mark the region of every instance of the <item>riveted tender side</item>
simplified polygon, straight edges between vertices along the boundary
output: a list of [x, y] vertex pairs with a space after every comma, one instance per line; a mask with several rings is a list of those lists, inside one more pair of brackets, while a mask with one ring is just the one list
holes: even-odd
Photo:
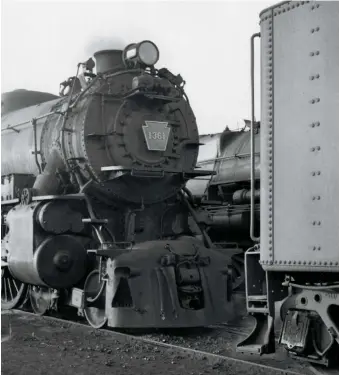
[[338, 2], [285, 2], [261, 12], [261, 219], [260, 244], [246, 253], [247, 289], [247, 309], [257, 317], [257, 325], [252, 335], [238, 346], [239, 350], [263, 353], [274, 351], [273, 322], [275, 301], [284, 300], [279, 310], [283, 325], [279, 341], [293, 356], [328, 365], [338, 357], [339, 323], [339, 212], [336, 208], [339, 192], [339, 178], [337, 162], [339, 158], [339, 6]]
[[273, 11], [263, 13], [261, 26], [263, 70], [262, 83], [262, 129], [264, 141], [261, 146], [261, 164], [263, 172], [261, 188], [262, 202], [261, 260], [266, 270], [285, 270], [339, 272], [338, 231], [339, 211], [332, 208], [339, 195], [339, 175], [336, 161], [339, 157], [339, 108], [338, 104], [339, 80], [338, 68], [339, 64], [339, 39], [334, 36], [339, 35], [339, 6], [334, 2], [318, 2], [296, 6], [291, 3], [276, 8], [273, 12], [273, 18], [266, 19]]

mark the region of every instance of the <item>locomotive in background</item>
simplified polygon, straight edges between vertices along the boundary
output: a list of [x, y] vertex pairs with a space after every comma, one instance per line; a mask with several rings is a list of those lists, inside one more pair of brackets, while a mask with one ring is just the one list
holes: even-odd
[[[251, 166], [250, 161], [251, 141], [249, 127], [251, 122], [245, 119], [245, 127], [240, 130], [231, 130], [227, 127], [222, 133], [200, 135], [200, 145], [197, 168], [214, 171], [213, 175], [199, 177], [188, 181], [186, 186], [192, 194], [200, 223], [206, 230], [211, 239], [220, 251], [231, 256], [234, 275], [233, 290], [244, 291], [244, 252], [250, 247], [255, 245], [250, 235], [251, 217], [251, 195]], [[257, 237], [260, 229], [260, 171], [259, 167], [260, 157], [260, 122], [255, 122], [255, 135], [256, 151], [255, 157], [254, 210], [254, 232]], [[192, 229], [198, 231], [196, 223], [192, 221]]]
[[210, 173], [195, 169], [199, 145], [199, 138], [196, 121], [183, 88], [184, 82], [180, 76], [175, 76], [165, 68], [158, 70], [154, 67], [159, 57], [159, 50], [151, 41], [128, 45], [124, 50], [108, 50], [95, 53], [97, 74], [93, 74], [94, 62], [91, 58], [86, 63], [78, 64], [77, 75], [62, 83], [61, 97], [54, 97], [49, 94], [19, 90], [4, 96], [2, 123], [2, 307], [8, 309], [21, 306], [28, 293], [31, 306], [36, 313], [41, 314], [71, 306], [79, 310], [93, 327], [173, 327], [203, 326], [226, 319], [230, 308], [232, 285], [229, 258], [214, 249], [209, 236], [199, 223], [202, 241], [194, 236], [188, 225], [188, 216], [196, 217], [189, 193], [183, 187], [188, 179]]
[[[200, 136], [200, 141], [203, 145], [199, 148], [197, 167], [209, 170], [213, 170], [214, 174], [210, 176], [199, 177], [198, 179], [188, 181], [187, 186], [198, 204], [210, 213], [209, 218], [209, 232], [215, 241], [222, 243], [226, 234], [228, 239], [227, 243], [237, 243], [240, 248], [247, 249], [252, 243], [250, 236], [250, 179], [251, 175], [250, 162], [250, 149], [251, 143], [248, 125], [249, 121], [245, 120], [246, 125], [243, 129], [234, 131], [227, 128], [221, 133], [204, 135]], [[260, 173], [259, 165], [260, 151], [260, 122], [255, 122], [255, 139], [257, 152], [255, 156], [255, 189], [256, 232], [257, 236], [259, 232]]]

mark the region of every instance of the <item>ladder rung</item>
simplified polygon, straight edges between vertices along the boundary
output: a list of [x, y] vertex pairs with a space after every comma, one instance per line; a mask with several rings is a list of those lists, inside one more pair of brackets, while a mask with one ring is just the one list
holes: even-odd
[[250, 295], [252, 296], [247, 296], [247, 300], [250, 301], [267, 301], [267, 295]]

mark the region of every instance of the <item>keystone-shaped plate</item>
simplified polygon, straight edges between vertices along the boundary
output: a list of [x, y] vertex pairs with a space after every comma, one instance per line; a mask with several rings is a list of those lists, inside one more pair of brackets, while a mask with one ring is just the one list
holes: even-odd
[[148, 150], [155, 151], [165, 151], [167, 147], [170, 132], [170, 128], [168, 126], [168, 122], [149, 121], [145, 121], [145, 125], [142, 126]]

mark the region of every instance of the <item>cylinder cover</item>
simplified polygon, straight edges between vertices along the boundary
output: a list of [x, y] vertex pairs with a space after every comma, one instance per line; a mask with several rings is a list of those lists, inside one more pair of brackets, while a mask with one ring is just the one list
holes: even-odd
[[54, 288], [66, 288], [74, 285], [85, 276], [87, 263], [87, 255], [83, 246], [74, 236], [68, 235], [60, 235], [58, 236], [50, 237], [41, 243], [34, 255], [34, 265], [37, 272], [42, 281], [48, 286]]

